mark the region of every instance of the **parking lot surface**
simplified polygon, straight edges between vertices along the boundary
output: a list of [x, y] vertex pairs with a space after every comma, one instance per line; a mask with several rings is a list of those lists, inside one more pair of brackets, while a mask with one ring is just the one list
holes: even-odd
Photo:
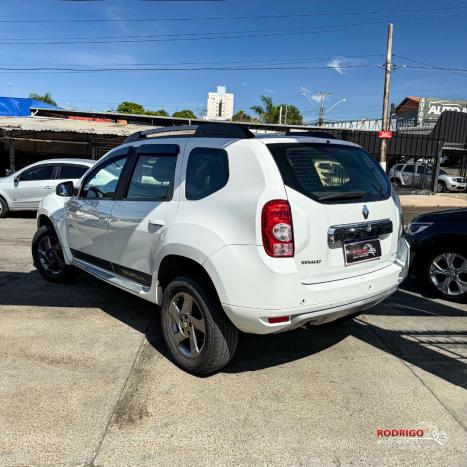
[[[0, 221], [0, 465], [149, 465], [278, 464], [309, 465], [392, 464], [465, 466], [467, 455], [467, 416], [466, 375], [467, 307], [422, 296], [409, 280], [402, 290], [367, 314], [348, 322], [273, 336], [241, 335], [237, 356], [221, 373], [202, 379], [183, 373], [167, 359], [159, 328], [157, 307], [105, 284], [83, 273], [73, 285], [55, 285], [45, 282], [33, 268], [29, 245], [35, 229], [35, 219], [18, 216]], [[424, 429], [421, 439], [377, 436], [378, 430]]]

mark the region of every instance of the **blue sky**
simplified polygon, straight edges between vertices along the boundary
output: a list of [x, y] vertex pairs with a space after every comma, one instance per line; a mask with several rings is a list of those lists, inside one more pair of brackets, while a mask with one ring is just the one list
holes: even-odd
[[[47, 67], [110, 68], [151, 64], [155, 66], [255, 66], [274, 63], [280, 66], [304, 66], [325, 68], [239, 71], [227, 70], [87, 73], [38, 73], [11, 71], [0, 72], [0, 95], [7, 95], [10, 82], [13, 96], [26, 96], [32, 92], [50, 92], [60, 105], [83, 109], [104, 110], [115, 107], [123, 100], [135, 101], [151, 109], [165, 108], [170, 112], [189, 107], [197, 113], [206, 108], [207, 93], [222, 84], [235, 94], [235, 110], [247, 109], [258, 102], [260, 94], [270, 95], [276, 103], [289, 103], [298, 106], [309, 121], [316, 117], [316, 111], [301, 94], [300, 88], [330, 92], [329, 106], [341, 99], [347, 99], [326, 116], [331, 119], [345, 119], [380, 116], [384, 71], [376, 66], [384, 62], [388, 21], [394, 22], [394, 63], [416, 65], [397, 55], [432, 65], [467, 68], [465, 45], [467, 41], [467, 3], [460, 0], [454, 1], [415, 0], [410, 2], [398, 0], [379, 2], [363, 0], [326, 2], [289, 0], [166, 1], [120, 0], [81, 1], [43, 0], [0, 0], [2, 8], [1, 20], [51, 20], [103, 19], [108, 20], [175, 18], [226, 17], [230, 19], [213, 20], [126, 22], [122, 21], [102, 22], [0, 23], [0, 66], [10, 68]], [[393, 74], [391, 100], [397, 103], [407, 95], [438, 97], [467, 98], [467, 73], [460, 73], [400, 68]], [[89, 44], [75, 43], [77, 39], [92, 40], [103, 36], [126, 40], [151, 35], [157, 41], [147, 42]], [[198, 40], [214, 33], [253, 36], [242, 38]], [[69, 39], [67, 44], [39, 44], [37, 43]], [[191, 40], [180, 40], [180, 34], [194, 34]], [[461, 6], [465, 9], [425, 10]], [[424, 10], [406, 12], [398, 10], [419, 8]], [[264, 15], [277, 15], [273, 18], [256, 18]], [[249, 16], [245, 19], [233, 19], [232, 16]], [[298, 14], [293, 18], [280, 16]]]

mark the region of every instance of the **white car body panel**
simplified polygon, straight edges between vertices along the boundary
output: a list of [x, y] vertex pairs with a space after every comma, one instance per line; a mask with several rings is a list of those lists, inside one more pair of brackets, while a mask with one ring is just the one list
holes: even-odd
[[[136, 147], [142, 144], [180, 144], [180, 152], [177, 161], [173, 198], [169, 202], [112, 200], [77, 202], [76, 198], [66, 199], [53, 194], [43, 200], [38, 211], [38, 216], [46, 216], [52, 221], [64, 249], [66, 262], [75, 265], [114, 285], [155, 303], [161, 304], [161, 293], [157, 274], [163, 259], [170, 255], [183, 256], [203, 266], [213, 282], [225, 312], [237, 327], [246, 332], [262, 334], [290, 329], [304, 321], [315, 320], [317, 324], [372, 306], [394, 292], [407, 274], [409, 252], [407, 242], [398, 235], [400, 228], [400, 208], [394, 196], [382, 201], [366, 203], [370, 212], [368, 220], [390, 219], [393, 225], [393, 233], [381, 239], [382, 257], [375, 261], [358, 263], [347, 267], [344, 263], [342, 247], [328, 248], [327, 229], [333, 225], [362, 222], [362, 202], [322, 204], [286, 187], [277, 166], [265, 144], [276, 142], [327, 142], [323, 139], [306, 137], [279, 137], [235, 140], [215, 138], [179, 138], [145, 140], [127, 144]], [[194, 147], [224, 148], [228, 153], [230, 177], [225, 187], [201, 200], [191, 201], [185, 198], [185, 177], [188, 155]], [[261, 214], [264, 204], [273, 199], [287, 199], [291, 205], [295, 240], [295, 256], [291, 258], [274, 258], [267, 255], [263, 247], [261, 228]], [[74, 257], [69, 247], [151, 276], [150, 285], [145, 286]], [[288, 323], [269, 324], [266, 317], [291, 315]], [[337, 144], [356, 146], [351, 143], [332, 141]], [[314, 265], [305, 262], [322, 260]], [[65, 209], [70, 220], [65, 221]]]
[[[9, 176], [0, 178], [0, 196], [6, 201], [10, 211], [16, 211], [33, 210], [37, 209], [42, 199], [54, 192], [57, 185], [62, 182], [71, 179], [61, 179], [57, 178], [44, 180], [28, 181], [21, 180], [15, 181], [16, 178], [30, 169], [46, 165], [52, 165], [56, 166], [63, 165], [77, 165], [81, 166], [92, 167], [95, 161], [84, 159], [52, 159], [45, 160], [29, 165]], [[78, 179], [73, 179], [72, 182], [78, 182]]]

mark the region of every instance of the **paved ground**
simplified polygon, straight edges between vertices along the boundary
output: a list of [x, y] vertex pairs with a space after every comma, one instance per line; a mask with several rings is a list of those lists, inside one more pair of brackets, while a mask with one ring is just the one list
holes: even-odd
[[[465, 363], [467, 334], [467, 307], [422, 297], [410, 285], [375, 309], [374, 313], [344, 324], [268, 337], [241, 336], [238, 355], [225, 370], [209, 378], [197, 378], [183, 373], [167, 360], [160, 334], [157, 309], [132, 296], [104, 284], [84, 274], [71, 286], [54, 286], [43, 281], [32, 268], [29, 247], [34, 228], [34, 219], [18, 217], [0, 221], [0, 465], [161, 465], [264, 464], [323, 465], [388, 464], [464, 466], [467, 455], [467, 408]], [[408, 429], [422, 427], [431, 434], [420, 440], [384, 440], [376, 438], [377, 429]]]

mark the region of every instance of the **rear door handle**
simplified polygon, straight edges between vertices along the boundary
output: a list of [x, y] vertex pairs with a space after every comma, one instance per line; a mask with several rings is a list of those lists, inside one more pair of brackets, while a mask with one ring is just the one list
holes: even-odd
[[52, 186], [47, 185], [42, 188], [44, 189], [52, 189]]

